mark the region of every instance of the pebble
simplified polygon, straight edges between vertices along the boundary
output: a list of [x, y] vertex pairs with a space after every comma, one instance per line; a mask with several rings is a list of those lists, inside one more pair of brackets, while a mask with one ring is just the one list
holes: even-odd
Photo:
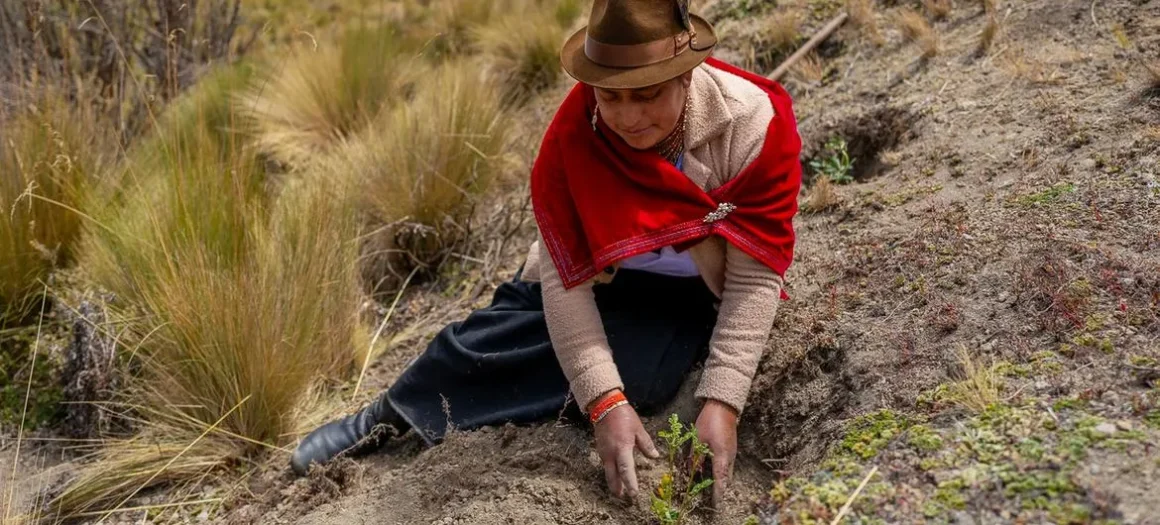
[[1109, 390], [1103, 393], [1101, 399], [1104, 403], [1108, 405], [1115, 406], [1119, 404], [1120, 398], [1119, 394], [1113, 391]]
[[1090, 170], [1095, 169], [1097, 164], [1096, 160], [1088, 158], [1080, 162], [1080, 167], [1085, 170]]
[[1112, 435], [1116, 433], [1117, 429], [1115, 424], [1108, 422], [1104, 422], [1096, 426], [1094, 430], [1097, 432], [1107, 435]]

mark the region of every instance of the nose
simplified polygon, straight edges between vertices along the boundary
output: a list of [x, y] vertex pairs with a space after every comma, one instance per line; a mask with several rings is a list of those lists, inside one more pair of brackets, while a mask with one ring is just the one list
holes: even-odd
[[643, 119], [643, 111], [639, 104], [629, 102], [622, 106], [620, 113], [620, 123], [622, 128], [628, 130], [635, 130], [641, 127]]

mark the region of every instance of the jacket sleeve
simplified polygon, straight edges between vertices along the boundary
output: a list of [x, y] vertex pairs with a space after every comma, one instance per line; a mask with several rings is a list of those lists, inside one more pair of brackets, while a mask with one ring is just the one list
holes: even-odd
[[552, 344], [563, 371], [570, 384], [573, 395], [582, 410], [601, 395], [615, 389], [623, 389], [623, 383], [613, 360], [612, 354], [595, 300], [592, 280], [566, 290], [542, 238], [538, 244], [540, 252], [538, 259], [545, 317]]
[[[724, 281], [718, 318], [710, 344], [710, 353], [696, 393], [697, 398], [719, 400], [740, 412], [744, 409], [754, 375], [770, 334], [781, 295], [782, 280], [774, 271], [727, 241], [725, 251]], [[764, 144], [769, 122], [774, 116], [772, 105], [744, 101], [745, 109], [736, 111], [727, 150], [728, 178], [735, 176], [756, 159]]]
[[744, 409], [754, 375], [769, 336], [780, 298], [781, 280], [771, 269], [729, 243], [726, 248], [726, 263], [724, 287], [717, 321], [710, 343], [710, 353], [696, 393], [698, 399], [712, 399], [725, 403], [740, 412]]

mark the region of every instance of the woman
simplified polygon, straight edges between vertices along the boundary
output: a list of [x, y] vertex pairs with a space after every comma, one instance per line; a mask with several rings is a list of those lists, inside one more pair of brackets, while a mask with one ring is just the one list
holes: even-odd
[[737, 448], [736, 428], [781, 295], [781, 277], [791, 261], [794, 238], [792, 223], [800, 182], [799, 141], [788, 95], [775, 83], [707, 58], [718, 41], [709, 23], [688, 13], [687, 0], [595, 0], [588, 26], [569, 39], [560, 53], [564, 69], [580, 82], [563, 102], [547, 132], [532, 174], [532, 200], [541, 235], [516, 279], [497, 288], [492, 305], [446, 327], [388, 390], [362, 411], [317, 429], [301, 442], [291, 461], [298, 474], [343, 452], [364, 452], [381, 444], [384, 436], [414, 429], [429, 443], [439, 442], [449, 425], [463, 430], [507, 422], [526, 423], [556, 417], [566, 406], [581, 409], [590, 421], [611, 492], [632, 498], [638, 491], [633, 452], [659, 456], [637, 413], [657, 410], [672, 399], [692, 366], [705, 362], [696, 396], [703, 404], [695, 426], [713, 453], [714, 499], [718, 501], [727, 484]]

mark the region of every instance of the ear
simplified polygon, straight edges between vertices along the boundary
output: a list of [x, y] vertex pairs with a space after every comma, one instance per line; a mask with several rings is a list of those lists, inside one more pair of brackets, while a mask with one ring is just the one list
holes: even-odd
[[693, 70], [691, 70], [678, 77], [685, 88], [689, 88], [693, 77]]

